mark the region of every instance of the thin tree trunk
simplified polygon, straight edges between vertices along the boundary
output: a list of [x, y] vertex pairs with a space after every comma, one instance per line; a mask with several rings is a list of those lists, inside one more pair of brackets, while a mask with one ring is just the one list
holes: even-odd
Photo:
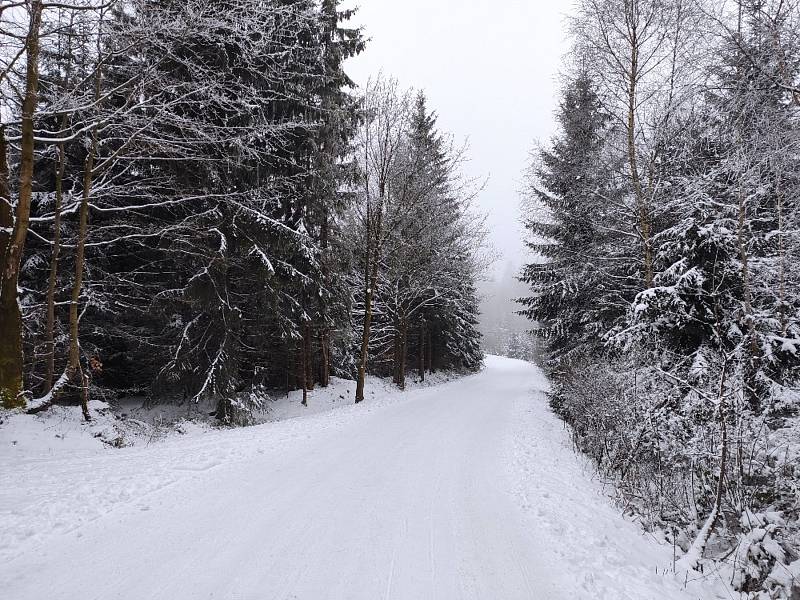
[[433, 335], [432, 331], [428, 331], [427, 342], [427, 366], [429, 373], [433, 373], [434, 366], [433, 363]]
[[[69, 336], [67, 365], [63, 374], [44, 397], [38, 400], [29, 412], [38, 412], [47, 408], [56, 401], [69, 383], [75, 380], [81, 390], [81, 407], [85, 421], [91, 421], [88, 407], [89, 393], [88, 385], [89, 381], [88, 376], [83, 370], [80, 360], [80, 298], [85, 270], [85, 253], [89, 213], [89, 201], [94, 181], [98, 139], [98, 125], [92, 129], [90, 145], [84, 162], [83, 179], [83, 186], [79, 208], [75, 271], [69, 306]], [[102, 80], [102, 72], [99, 62], [95, 74], [94, 90], [95, 100], [99, 100]]]
[[362, 328], [362, 340], [359, 358], [355, 398], [355, 403], [361, 403], [364, 399], [364, 392], [365, 370], [367, 358], [369, 338], [369, 330], [371, 323], [372, 293], [369, 274], [370, 268], [369, 258], [370, 252], [368, 247], [365, 269], [365, 282], [364, 299], [365, 311]]
[[[366, 367], [368, 356], [369, 345], [372, 314], [372, 306], [374, 294], [374, 288], [377, 277], [370, 276], [369, 282], [366, 287], [364, 295], [365, 309], [365, 313], [364, 317], [361, 348], [359, 360], [355, 402], [360, 404], [364, 399], [364, 394]], [[375, 273], [376, 267], [373, 271]]]
[[739, 189], [739, 205], [737, 242], [740, 261], [743, 292], [744, 325], [747, 332], [747, 357], [743, 375], [744, 379], [744, 396], [753, 411], [757, 413], [761, 411], [761, 400], [758, 389], [757, 377], [760, 365], [760, 353], [757, 340], [752, 306], [750, 273], [749, 268], [749, 257], [746, 245], [745, 234], [745, 227], [747, 219], [747, 210], [745, 194]]
[[418, 370], [421, 382], [425, 382], [425, 366], [426, 332], [425, 321], [423, 320], [420, 325], [418, 349], [419, 354], [418, 361]]
[[291, 383], [292, 363], [292, 352], [287, 345], [285, 356], [285, 366], [284, 370], [285, 376], [285, 393], [287, 397], [288, 397], [292, 389]]
[[85, 269], [85, 247], [88, 228], [89, 199], [92, 187], [97, 139], [95, 130], [93, 135], [91, 148], [85, 162], [83, 184], [79, 214], [78, 240], [76, 254], [75, 276], [71, 295], [69, 313], [69, 343], [68, 366], [68, 378], [72, 379], [77, 376], [83, 391], [82, 396], [82, 407], [84, 418], [88, 421], [90, 417], [88, 410], [88, 393], [87, 380], [80, 363], [80, 347], [79, 328], [80, 316], [79, 309], [80, 297]]
[[[20, 155], [19, 194], [10, 234], [2, 248], [0, 282], [0, 403], [7, 408], [25, 407], [23, 376], [24, 362], [22, 342], [22, 317], [17, 295], [19, 276], [24, 246], [28, 231], [33, 182], [35, 141], [34, 136], [34, 116], [38, 100], [38, 79], [39, 39], [43, 6], [41, 0], [32, 0], [30, 6], [30, 25], [26, 40], [26, 68], [25, 91], [21, 114], [21, 148]], [[9, 201], [7, 154], [5, 136], [3, 131], [0, 177], [5, 180], [0, 186], [0, 193]], [[9, 220], [6, 214], [2, 220]]]
[[[55, 370], [55, 346], [54, 339], [55, 317], [55, 295], [60, 249], [61, 223], [61, 211], [63, 195], [63, 181], [66, 161], [64, 143], [58, 143], [57, 151], [58, 155], [56, 169], [54, 219], [54, 230], [47, 295], [47, 317], [45, 334], [46, 338], [46, 370], [43, 393], [47, 394], [52, 390]], [[62, 118], [62, 130], [66, 125], [66, 118]]]
[[392, 353], [391, 357], [392, 363], [392, 372], [393, 382], [395, 385], [399, 385], [399, 366], [400, 346], [399, 325], [396, 323], [394, 328]]
[[788, 325], [788, 319], [787, 317], [788, 307], [785, 300], [786, 296], [786, 256], [784, 238], [784, 228], [783, 205], [784, 194], [780, 174], [776, 177], [778, 181], [777, 186], [776, 203], [778, 222], [778, 229], [777, 233], [778, 241], [779, 265], [779, 281], [778, 310], [781, 326], [781, 333], [783, 337], [787, 337]]
[[304, 330], [304, 352], [305, 356], [304, 360], [305, 366], [305, 379], [306, 387], [309, 391], [313, 391], [315, 386], [314, 375], [314, 365], [313, 342], [312, 332], [310, 323], [306, 323]]
[[[374, 236], [374, 246], [370, 240], [370, 228], [367, 226], [367, 258], [365, 268], [365, 291], [364, 296], [365, 312], [363, 324], [362, 341], [358, 369], [355, 403], [361, 403], [364, 399], [365, 378], [368, 358], [374, 295], [376, 290], [378, 270], [379, 254], [382, 225], [382, 203], [376, 221]], [[381, 201], [385, 190], [381, 186]]]
[[[319, 336], [320, 351], [319, 378], [319, 382], [322, 388], [329, 387], [330, 379], [330, 333], [328, 327], [328, 314], [327, 297], [321, 294], [320, 299], [321, 329]], [[329, 242], [329, 218], [328, 211], [326, 208], [324, 211], [321, 233], [321, 244], [323, 256], [322, 265], [322, 276], [325, 287], [328, 288], [329, 282], [328, 248]]]
[[721, 516], [721, 505], [725, 487], [725, 480], [728, 456], [727, 407], [725, 396], [725, 388], [727, 373], [727, 359], [721, 373], [718, 400], [718, 414], [721, 436], [721, 443], [718, 479], [713, 507], [703, 526], [689, 549], [680, 561], [682, 569], [689, 570], [695, 569], [702, 557], [709, 539]]
[[324, 327], [319, 336], [320, 352], [319, 378], [321, 387], [325, 388], [330, 385], [330, 336], [327, 327]]
[[306, 347], [306, 335], [304, 330], [304, 333], [299, 350], [300, 360], [299, 378], [302, 391], [302, 405], [307, 408], [308, 405], [308, 385], [307, 381], [308, 371], [308, 355]]
[[307, 323], [305, 330], [305, 342], [306, 364], [306, 381], [308, 391], [313, 391], [315, 387], [314, 364], [313, 341], [312, 329], [310, 323]]
[[628, 163], [637, 206], [640, 232], [643, 246], [644, 272], [645, 285], [649, 288], [653, 286], [653, 262], [650, 219], [644, 190], [639, 171], [636, 147], [636, 105], [637, 87], [639, 75], [639, 42], [635, 27], [631, 32], [631, 62], [628, 85], [628, 110], [626, 127], [627, 131]]
[[398, 386], [403, 390], [405, 389], [406, 381], [406, 371], [407, 349], [407, 333], [408, 329], [407, 324], [407, 319], [401, 319], [400, 340], [399, 372], [398, 375]]

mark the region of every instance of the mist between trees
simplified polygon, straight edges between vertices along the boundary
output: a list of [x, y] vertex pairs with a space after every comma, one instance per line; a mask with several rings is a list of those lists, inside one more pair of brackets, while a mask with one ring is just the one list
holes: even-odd
[[2, 124], [0, 131], [0, 391], [3, 406], [41, 412], [54, 403], [81, 402], [86, 418], [91, 394], [147, 396], [151, 402], [196, 403], [225, 423], [247, 421], [249, 392], [255, 389], [306, 390], [327, 385], [332, 374], [358, 379], [357, 400], [363, 400], [365, 372], [389, 375], [403, 388], [409, 367], [421, 378], [435, 369], [476, 370], [481, 364], [475, 283], [483, 267], [483, 224], [470, 207], [477, 188], [459, 174], [465, 151], [437, 130], [436, 117], [421, 93], [402, 90], [388, 78], [379, 78], [359, 91], [345, 73], [344, 62], [366, 47], [360, 31], [346, 26], [353, 12], [340, 10], [337, 1], [167, 0], [70, 1], [55, 4], [0, 2]]
[[794, 1], [579, 0], [572, 24], [574, 47], [569, 57], [558, 116], [561, 132], [535, 155], [528, 178], [527, 226], [531, 248], [548, 260], [525, 267], [523, 277], [533, 292], [522, 304], [546, 342], [553, 381], [552, 406], [573, 428], [575, 442], [618, 487], [625, 506], [687, 551], [675, 567], [727, 579], [736, 590], [761, 598], [796, 598], [800, 565], [799, 502], [800, 246], [800, 9]]
[[532, 362], [541, 362], [541, 351], [542, 341], [531, 329], [531, 322], [523, 316], [517, 313], [515, 300], [527, 294], [527, 285], [518, 278], [520, 265], [510, 260], [504, 264], [503, 269], [480, 283], [481, 303], [480, 330], [483, 337], [483, 346], [487, 353]]

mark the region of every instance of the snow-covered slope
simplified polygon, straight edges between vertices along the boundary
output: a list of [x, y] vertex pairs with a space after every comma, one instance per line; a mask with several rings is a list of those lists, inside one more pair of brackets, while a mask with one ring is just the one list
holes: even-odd
[[[99, 399], [90, 401], [88, 406], [93, 420], [88, 423], [84, 421], [80, 408], [76, 406], [55, 406], [45, 412], [33, 416], [17, 411], [0, 410], [0, 459], [17, 457], [23, 459], [48, 456], [85, 456], [113, 451], [117, 448], [141, 445], [147, 446], [176, 437], [191, 437], [218, 431], [218, 422], [210, 413], [214, 403], [196, 405], [193, 401], [178, 405], [168, 403], [145, 407], [143, 398], [127, 398], [114, 401], [113, 405]], [[258, 400], [264, 409], [252, 411], [251, 418], [254, 423], [267, 423], [312, 415], [337, 409], [352, 404], [355, 388], [355, 382], [332, 377], [329, 387], [316, 389], [309, 393], [308, 406], [302, 406], [302, 391], [293, 391], [288, 394], [269, 395], [259, 392]], [[379, 399], [383, 403], [403, 397], [391, 380], [367, 376], [367, 400]], [[449, 371], [427, 374], [425, 382], [419, 382], [412, 374], [407, 381], [407, 389], [413, 390], [443, 383], [457, 376]]]
[[694, 583], [688, 592], [674, 577], [658, 575], [672, 566], [671, 549], [656, 544], [618, 514], [569, 447], [568, 436], [547, 409], [542, 390], [546, 383], [538, 369], [528, 363], [490, 357], [483, 373], [439, 386], [373, 398], [364, 404], [250, 428], [170, 439], [160, 444], [78, 456], [68, 454], [30, 457], [0, 449], [0, 574], [2, 597], [17, 600], [60, 599], [306, 599], [310, 600], [443, 599], [530, 600], [625, 599], [648, 600], [717, 597], [706, 584]]

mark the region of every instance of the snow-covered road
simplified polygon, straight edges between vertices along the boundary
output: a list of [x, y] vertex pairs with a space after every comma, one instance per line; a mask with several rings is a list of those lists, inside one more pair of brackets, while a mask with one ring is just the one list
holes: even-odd
[[88, 456], [20, 460], [0, 456], [0, 538], [7, 537], [0, 569], [0, 597], [8, 600], [79, 599], [364, 600], [481, 599], [485, 600], [682, 599], [701, 597], [699, 591], [689, 594], [673, 578], [656, 575], [672, 564], [671, 549], [659, 546], [618, 515], [570, 448], [562, 425], [548, 412], [542, 390], [546, 383], [538, 369], [527, 363], [490, 357], [483, 373], [440, 386], [412, 391], [395, 399], [274, 424]]

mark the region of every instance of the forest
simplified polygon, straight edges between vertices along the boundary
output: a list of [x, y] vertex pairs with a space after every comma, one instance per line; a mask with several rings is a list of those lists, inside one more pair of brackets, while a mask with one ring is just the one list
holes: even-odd
[[[509, 257], [492, 279], [494, 239], [513, 231], [489, 231], [477, 203], [499, 209], [517, 198], [494, 197], [469, 165], [471, 148], [442, 124], [488, 130], [502, 143], [474, 150], [508, 163], [515, 133], [528, 130], [512, 108], [525, 105], [525, 121], [540, 122], [519, 56], [532, 67], [543, 57], [521, 53], [509, 28], [533, 3], [445, 0], [402, 7], [428, 36], [406, 32], [391, 2], [373, 10], [398, 32], [382, 60], [404, 58], [422, 79], [424, 69], [400, 41], [418, 45], [435, 74], [457, 64], [473, 69], [466, 87], [447, 79], [428, 94], [381, 73], [356, 85], [346, 64], [371, 49], [357, 12], [346, 0], [0, 0], [0, 578], [15, 598], [40, 598], [51, 584], [69, 597], [145, 597], [448, 598], [591, 598], [796, 600], [800, 595], [800, 0], [573, 0], [567, 8], [569, 50], [562, 67], [553, 138], [538, 142], [523, 172], [521, 217], [529, 254]], [[496, 105], [457, 95], [470, 111], [452, 120], [454, 89], [477, 90], [487, 69], [504, 73]], [[455, 40], [486, 43], [486, 61], [473, 64], [455, 51]], [[556, 43], [532, 22], [543, 52], [557, 52]], [[160, 408], [182, 420], [163, 427]], [[135, 404], [154, 421], [124, 412]]]
[[0, 392], [3, 407], [41, 412], [56, 404], [81, 404], [87, 421], [89, 398], [145, 397], [148, 403], [195, 404], [224, 423], [245, 423], [257, 407], [258, 390], [304, 391], [327, 386], [332, 375], [357, 380], [356, 403], [364, 398], [365, 373], [389, 376], [402, 389], [411, 370], [421, 379], [439, 368], [474, 372], [481, 364], [476, 284], [482, 270], [483, 223], [472, 207], [477, 187], [460, 173], [466, 150], [437, 127], [437, 117], [422, 92], [404, 89], [389, 77], [378, 77], [359, 90], [343, 70], [344, 61], [366, 49], [362, 30], [347, 25], [354, 13], [335, 0], [140, 0], [2, 1], [0, 8], [2, 122], [0, 134]]
[[521, 308], [545, 342], [553, 408], [571, 427], [575, 443], [617, 489], [623, 506], [653, 531], [660, 530], [681, 549], [678, 567], [715, 572], [714, 558], [729, 566], [734, 590], [760, 598], [795, 598], [800, 554], [799, 500], [800, 418], [800, 39], [800, 5], [790, 0], [691, 1], [687, 0], [579, 0], [570, 24], [573, 43], [558, 110], [559, 134], [533, 154], [527, 181], [525, 217], [529, 246], [546, 260], [528, 263], [521, 276], [531, 289]]

